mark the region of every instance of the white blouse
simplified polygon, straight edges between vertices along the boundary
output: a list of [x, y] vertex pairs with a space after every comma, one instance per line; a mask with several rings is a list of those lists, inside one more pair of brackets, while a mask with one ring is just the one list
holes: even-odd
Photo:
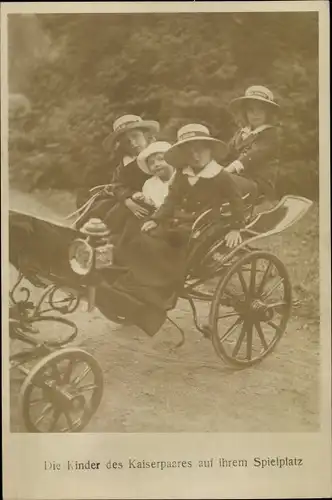
[[152, 177], [145, 182], [142, 189], [142, 192], [147, 199], [151, 199], [158, 209], [163, 203], [167, 195], [169, 190], [169, 186], [173, 179], [174, 175], [167, 181], [162, 181], [159, 177], [155, 176]]

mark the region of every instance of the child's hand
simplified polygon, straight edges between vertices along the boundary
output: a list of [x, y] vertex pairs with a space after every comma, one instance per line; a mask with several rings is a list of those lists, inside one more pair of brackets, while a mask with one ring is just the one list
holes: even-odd
[[229, 173], [235, 173], [240, 174], [244, 169], [243, 165], [242, 164], [239, 160], [236, 160], [225, 168], [225, 172], [226, 171]]
[[144, 223], [141, 229], [142, 232], [148, 232], [157, 227], [157, 223], [155, 221], [151, 220], [149, 220]]
[[136, 200], [139, 201], [144, 201], [145, 199], [145, 198], [142, 192], [137, 192], [132, 195], [132, 198], [135, 202]]
[[235, 172], [235, 168], [234, 168], [233, 164], [228, 165], [227, 168], [226, 166], [224, 170], [229, 173], [233, 173]]
[[148, 210], [142, 207], [130, 198], [129, 198], [124, 201], [126, 206], [136, 217], [140, 219], [145, 217], [149, 214]]
[[239, 230], [233, 230], [226, 234], [225, 239], [226, 246], [229, 248], [234, 248], [239, 245], [242, 241], [242, 238]]
[[148, 205], [150, 205], [153, 207], [155, 206], [154, 203], [151, 198], [147, 197], [141, 192], [137, 192], [133, 194], [131, 198], [135, 201], [139, 202], [143, 202]]

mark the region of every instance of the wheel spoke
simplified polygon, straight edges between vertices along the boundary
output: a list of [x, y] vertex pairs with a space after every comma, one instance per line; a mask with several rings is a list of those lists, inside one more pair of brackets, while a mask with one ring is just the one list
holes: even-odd
[[229, 291], [225, 289], [224, 291], [224, 295], [229, 298], [233, 300], [237, 297], [239, 296], [239, 294]]
[[98, 388], [99, 387], [95, 384], [91, 383], [84, 386], [80, 386], [80, 387], [76, 389], [75, 394], [82, 394], [84, 392], [94, 390]]
[[256, 283], [255, 284], [256, 276], [256, 271], [257, 261], [255, 260], [253, 260], [251, 266], [250, 283], [249, 288], [249, 292], [251, 296], [253, 296], [255, 291], [255, 287]]
[[224, 292], [225, 298], [220, 300], [220, 304], [225, 305], [226, 305], [229, 307], [231, 307], [234, 302], [243, 301], [243, 297], [245, 297], [245, 295], [243, 295], [243, 292], [239, 293], [238, 293], [235, 291], [231, 292], [231, 291], [224, 290]]
[[58, 367], [56, 363], [53, 363], [51, 367], [52, 377], [56, 382], [59, 386], [62, 382], [62, 380], [61, 375], [58, 369]]
[[52, 403], [48, 403], [44, 408], [41, 413], [39, 417], [35, 422], [35, 426], [42, 422], [42, 421], [50, 411], [51, 409], [52, 411], [53, 407]]
[[249, 323], [247, 323], [246, 335], [247, 345], [246, 354], [246, 358], [250, 361], [252, 358], [252, 351], [253, 333], [253, 323], [251, 322]]
[[282, 332], [282, 330], [279, 325], [277, 325], [272, 321], [268, 321], [267, 324], [274, 328], [277, 332], [279, 334], [283, 333]]
[[60, 410], [55, 410], [54, 413], [53, 419], [50, 426], [49, 431], [49, 432], [53, 432], [60, 417], [62, 413], [62, 411]]
[[66, 419], [69, 427], [69, 430], [72, 429], [74, 423], [71, 417], [69, 412], [65, 410], [64, 413]]
[[248, 294], [248, 288], [243, 275], [242, 272], [241, 268], [238, 272], [238, 274], [242, 287], [245, 296], [246, 295]]
[[239, 336], [233, 350], [232, 355], [235, 359], [239, 352], [243, 341], [246, 334], [245, 325], [245, 323], [243, 323], [240, 335]]
[[280, 302], [270, 303], [272, 304], [267, 303], [266, 306], [267, 308], [271, 308], [282, 307], [287, 306], [287, 302], [283, 301], [278, 301]]
[[255, 327], [260, 339], [263, 346], [266, 351], [268, 349], [268, 345], [267, 343], [263, 332], [259, 321], [255, 322]]
[[234, 312], [232, 313], [227, 314], [220, 316], [217, 317], [218, 321], [222, 319], [226, 319], [232, 317], [239, 316], [239, 313]]
[[230, 269], [226, 270], [217, 286], [216, 293], [212, 302], [211, 315], [218, 330], [213, 332], [212, 338], [213, 346], [219, 357], [235, 367], [255, 365], [273, 350], [279, 339], [284, 333], [289, 316], [291, 305], [291, 292], [288, 274], [284, 265], [277, 257], [268, 251], [249, 248], [250, 252], [236, 258], [231, 263]]
[[272, 267], [272, 262], [269, 262], [269, 263], [265, 271], [261, 281], [259, 285], [258, 290], [257, 289], [258, 294], [261, 294], [263, 292], [264, 286], [268, 278], [268, 276]]
[[79, 375], [72, 381], [73, 385], [77, 385], [84, 380], [84, 379], [91, 371], [91, 369], [88, 365], [81, 373], [80, 375]]
[[282, 278], [276, 282], [271, 289], [263, 294], [262, 299], [265, 300], [269, 297], [277, 287], [284, 282], [284, 278]]
[[228, 329], [225, 333], [220, 339], [220, 342], [223, 342], [234, 330], [242, 321], [243, 320], [239, 317]]

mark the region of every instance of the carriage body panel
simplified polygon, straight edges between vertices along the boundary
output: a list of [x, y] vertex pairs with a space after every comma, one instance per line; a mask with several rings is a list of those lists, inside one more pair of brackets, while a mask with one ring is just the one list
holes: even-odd
[[[100, 404], [103, 384], [102, 372], [96, 360], [87, 352], [66, 347], [78, 334], [75, 323], [62, 316], [74, 312], [82, 299], [88, 301], [88, 311], [95, 305], [109, 320], [121, 323], [127, 322], [127, 306], [133, 315], [144, 312], [144, 304], [132, 298], [121, 311], [114, 309], [118, 297], [111, 288], [119, 273], [127, 271], [112, 265], [103, 269], [92, 268], [86, 275], [78, 274], [70, 263], [70, 249], [75, 248], [75, 242], [86, 240], [86, 234], [59, 221], [47, 219], [10, 209], [9, 216], [9, 260], [19, 273], [18, 281], [10, 292], [10, 338], [21, 341], [32, 347], [11, 357], [11, 364], [26, 376], [21, 393], [22, 412], [25, 425], [29, 432], [58, 432], [60, 414], [65, 415], [60, 432], [78, 432], [85, 427]], [[242, 368], [260, 362], [275, 348], [285, 331], [291, 312], [291, 285], [286, 268], [276, 256], [268, 252], [254, 250], [250, 244], [286, 230], [303, 217], [312, 204], [310, 200], [294, 196], [285, 196], [274, 208], [248, 218], [246, 227], [242, 232], [242, 243], [232, 250], [226, 248], [224, 242], [225, 228], [227, 224], [227, 207], [223, 207], [219, 217], [210, 218], [210, 211], [201, 214], [194, 222], [188, 244], [188, 261], [182, 287], [175, 291], [169, 309], [175, 308], [179, 299], [188, 300], [192, 308], [194, 322], [198, 330], [211, 341], [218, 356], [233, 367]], [[63, 341], [35, 340], [35, 327], [46, 321], [69, 327], [73, 330]], [[198, 319], [195, 304], [196, 300], [209, 302], [210, 310], [207, 327], [202, 327]], [[32, 395], [37, 387], [46, 405], [39, 415], [32, 415]], [[27, 287], [19, 287], [24, 277], [34, 286], [42, 289], [41, 297], [35, 305], [30, 299], [30, 292]], [[88, 387], [92, 395], [90, 399], [85, 397], [77, 382], [89, 372], [93, 374], [93, 382]], [[161, 319], [157, 316], [158, 330], [167, 317], [181, 332], [182, 338], [177, 347], [184, 343], [184, 331], [166, 315]], [[71, 365], [80, 366], [86, 366], [81, 375], [71, 379]], [[45, 431], [41, 429], [39, 424], [52, 409], [53, 416]], [[213, 289], [206, 292], [199, 288], [211, 279], [215, 281]], [[25, 363], [40, 359], [34, 368], [27, 369]], [[19, 291], [24, 294], [19, 300], [15, 294]], [[57, 299], [59, 290], [65, 294]], [[279, 295], [273, 296], [277, 290]]]

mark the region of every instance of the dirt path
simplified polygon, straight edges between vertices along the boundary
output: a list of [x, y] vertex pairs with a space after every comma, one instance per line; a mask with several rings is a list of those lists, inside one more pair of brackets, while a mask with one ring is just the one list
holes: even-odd
[[[173, 325], [168, 322], [152, 340], [136, 328], [115, 325], [101, 316], [98, 311], [88, 314], [81, 310], [72, 315], [80, 330], [78, 343], [95, 356], [102, 367], [105, 379], [104, 397], [99, 409], [86, 431], [91, 432], [202, 432], [301, 432], [318, 430], [318, 401], [319, 335], [318, 326], [313, 321], [296, 319], [291, 320], [287, 331], [276, 351], [256, 367], [240, 371], [232, 371], [216, 356], [210, 341], [203, 338], [194, 327], [191, 314], [186, 303], [179, 302], [176, 310], [169, 315], [185, 330], [187, 342], [177, 351], [172, 350], [179, 337]], [[42, 208], [44, 217], [56, 213], [63, 215], [72, 209], [68, 199], [56, 203], [45, 193], [34, 197], [14, 191], [11, 195], [11, 206], [38, 214]], [[19, 432], [23, 430], [18, 416], [15, 393], [13, 394], [12, 429]]]

